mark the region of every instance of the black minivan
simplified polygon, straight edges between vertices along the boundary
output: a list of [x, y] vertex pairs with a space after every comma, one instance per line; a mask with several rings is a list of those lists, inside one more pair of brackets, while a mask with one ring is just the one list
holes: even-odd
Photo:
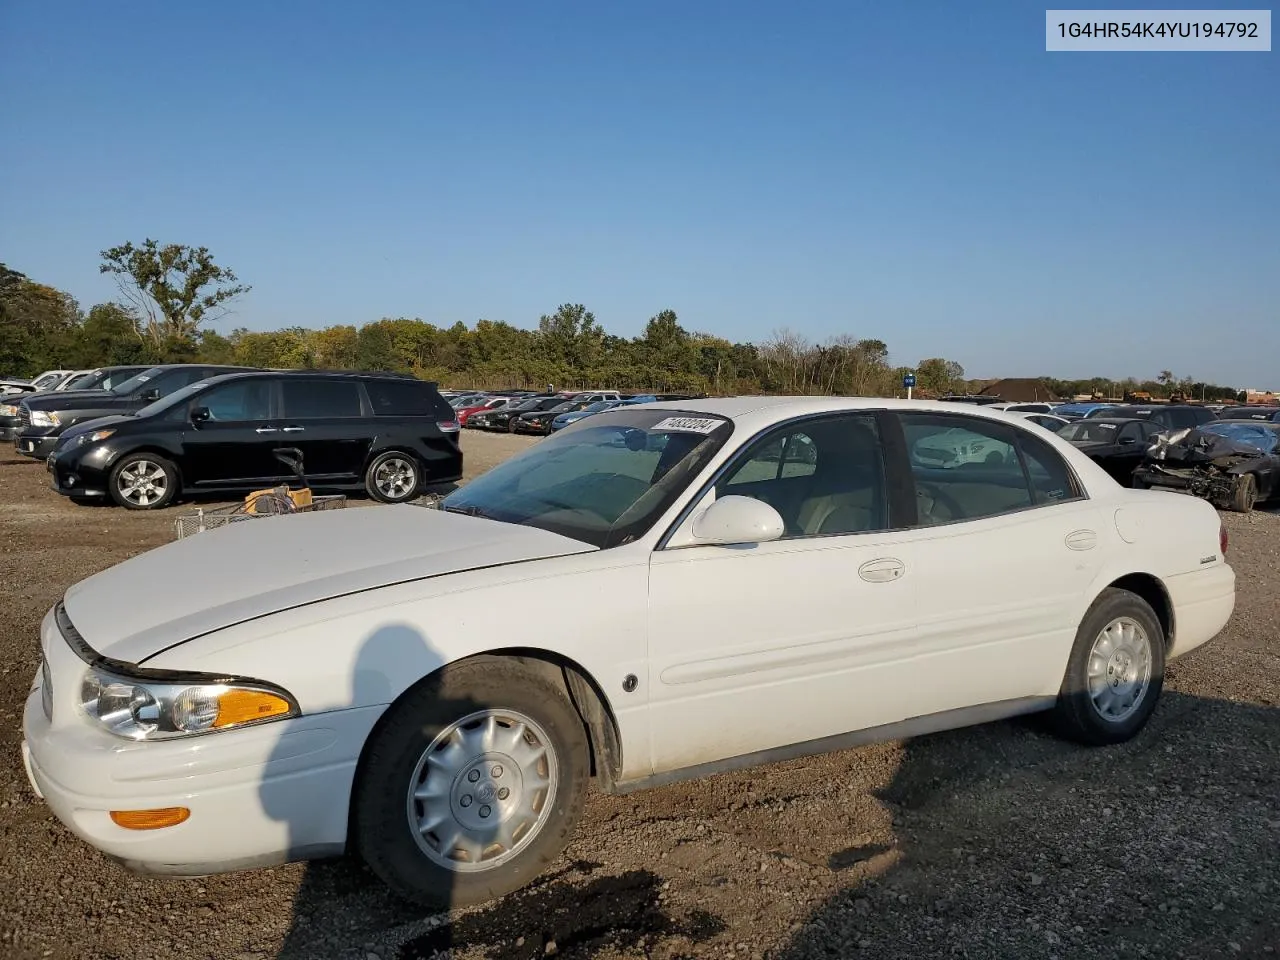
[[300, 453], [305, 480], [312, 489], [363, 490], [377, 500], [394, 504], [414, 499], [425, 485], [459, 480], [463, 469], [456, 416], [432, 383], [396, 374], [301, 371], [264, 371], [220, 375], [190, 385], [130, 415], [103, 418], [65, 430], [47, 461], [54, 489], [74, 499], [109, 498], [128, 509], [157, 509], [170, 505], [181, 493], [249, 491], [294, 480], [287, 458]]

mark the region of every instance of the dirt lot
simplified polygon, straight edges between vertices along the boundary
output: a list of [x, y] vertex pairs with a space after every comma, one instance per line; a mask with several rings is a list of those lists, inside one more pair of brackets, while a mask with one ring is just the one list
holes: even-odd
[[[391, 899], [360, 865], [343, 861], [189, 881], [160, 881], [131, 875], [109, 863], [58, 825], [26, 784], [19, 753], [22, 704], [35, 669], [38, 620], [72, 582], [170, 538], [174, 509], [155, 516], [71, 505], [48, 490], [42, 465], [0, 452], [0, 545], [7, 598], [0, 609], [0, 652], [7, 684], [0, 696], [0, 849], [6, 881], [0, 889], [0, 956], [79, 958], [296, 958], [414, 960], [448, 951], [466, 958], [765, 956], [790, 960], [821, 957], [1274, 957], [1280, 941], [1280, 515], [1227, 516], [1239, 586], [1238, 611], [1223, 638], [1170, 669], [1163, 703], [1144, 735], [1120, 749], [1087, 750], [1057, 742], [1029, 719], [803, 760], [622, 798], [594, 796], [577, 838], [557, 868], [518, 896], [450, 919], [418, 913]], [[531, 441], [466, 433], [469, 476]]]

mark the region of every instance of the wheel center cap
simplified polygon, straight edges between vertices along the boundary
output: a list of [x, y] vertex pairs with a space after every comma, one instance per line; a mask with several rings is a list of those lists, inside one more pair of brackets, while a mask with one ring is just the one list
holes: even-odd
[[491, 782], [485, 782], [477, 789], [476, 794], [477, 799], [483, 803], [491, 802], [496, 796], [496, 789]]

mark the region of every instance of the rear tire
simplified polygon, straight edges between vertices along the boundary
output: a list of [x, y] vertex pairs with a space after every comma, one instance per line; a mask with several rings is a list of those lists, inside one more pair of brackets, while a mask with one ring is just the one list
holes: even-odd
[[502, 896], [528, 884], [562, 853], [582, 811], [589, 772], [588, 746], [583, 725], [559, 683], [511, 658], [482, 656], [445, 667], [408, 692], [390, 708], [372, 737], [354, 793], [354, 835], [357, 849], [373, 871], [400, 897], [434, 908], [462, 907]]
[[1258, 490], [1256, 478], [1253, 474], [1244, 474], [1239, 477], [1231, 501], [1231, 509], [1236, 512], [1243, 513], [1250, 513], [1256, 503]]
[[1144, 599], [1126, 590], [1111, 588], [1104, 590], [1087, 612], [1078, 631], [1052, 718], [1059, 735], [1089, 745], [1117, 744], [1131, 739], [1145, 726], [1162, 692], [1166, 637], [1156, 614]]
[[108, 492], [114, 503], [127, 509], [136, 510], [161, 509], [171, 504], [178, 494], [179, 476], [176, 466], [165, 458], [151, 453], [134, 453], [122, 457], [111, 470], [108, 479]]

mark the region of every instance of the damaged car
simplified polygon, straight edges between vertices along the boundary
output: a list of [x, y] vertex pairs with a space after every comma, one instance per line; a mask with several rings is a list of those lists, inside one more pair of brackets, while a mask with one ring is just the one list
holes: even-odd
[[1181, 490], [1210, 501], [1217, 506], [1244, 513], [1250, 512], [1256, 503], [1280, 498], [1280, 423], [1241, 420], [1217, 422], [1157, 436], [1147, 453], [1146, 460], [1133, 474], [1134, 486]]

